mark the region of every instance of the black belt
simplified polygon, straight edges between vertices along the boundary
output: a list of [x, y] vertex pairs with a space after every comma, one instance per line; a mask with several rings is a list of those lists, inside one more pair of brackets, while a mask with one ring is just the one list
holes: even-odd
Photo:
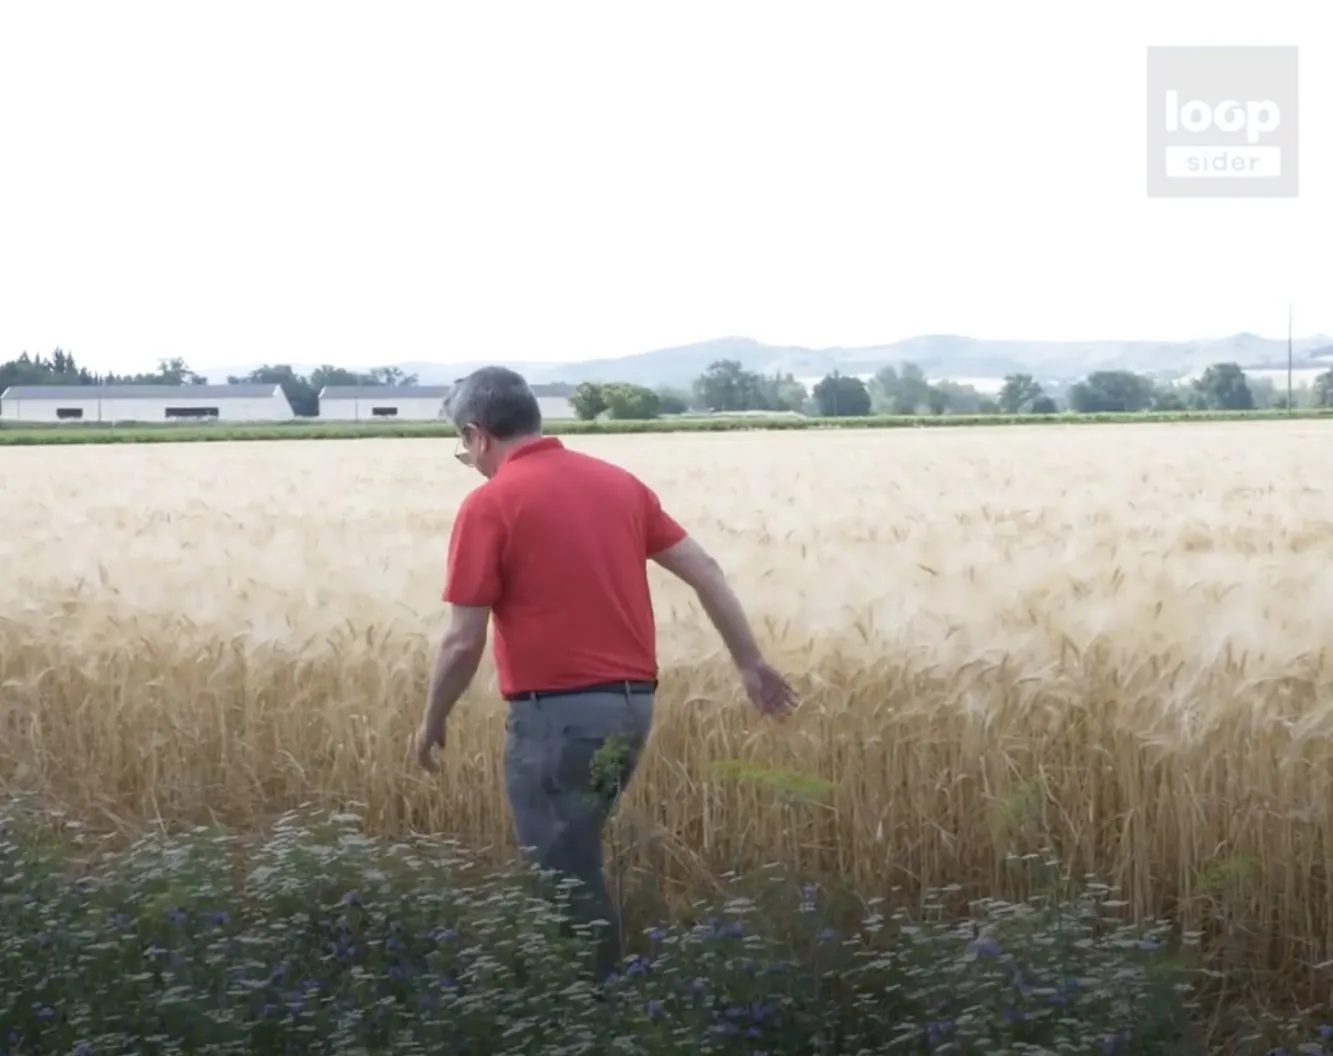
[[561, 689], [528, 691], [507, 695], [503, 698], [510, 703], [522, 701], [574, 695], [597, 693], [654, 693], [658, 685], [657, 680], [648, 681], [620, 680]]

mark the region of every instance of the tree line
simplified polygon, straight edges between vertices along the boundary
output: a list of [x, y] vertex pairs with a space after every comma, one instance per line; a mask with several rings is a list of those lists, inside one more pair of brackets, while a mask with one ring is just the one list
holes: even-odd
[[[967, 384], [948, 380], [931, 382], [920, 367], [910, 362], [882, 367], [869, 381], [834, 371], [807, 389], [790, 374], [764, 375], [745, 370], [739, 361], [723, 359], [713, 362], [688, 390], [657, 389], [626, 383], [582, 383], [574, 391], [570, 401], [579, 418], [592, 419], [604, 414], [612, 418], [639, 419], [689, 412], [794, 412], [825, 417], [888, 415], [1115, 413], [1258, 409], [1286, 407], [1286, 398], [1268, 378], [1251, 378], [1234, 362], [1212, 364], [1192, 381], [1163, 381], [1128, 370], [1099, 370], [1074, 383], [1047, 389], [1026, 372], [1007, 375], [998, 391], [988, 395]], [[1295, 402], [1315, 406], [1333, 406], [1333, 372], [1332, 368], [1293, 394]]]

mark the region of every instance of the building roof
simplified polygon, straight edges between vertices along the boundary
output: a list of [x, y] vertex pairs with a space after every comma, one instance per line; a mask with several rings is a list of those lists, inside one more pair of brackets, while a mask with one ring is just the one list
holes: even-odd
[[42, 400], [127, 399], [162, 399], [185, 398], [197, 399], [260, 398], [272, 397], [280, 387], [276, 384], [192, 385], [19, 385], [11, 386], [0, 393], [2, 399]]
[[362, 386], [324, 386], [319, 393], [319, 399], [359, 399], [392, 400], [396, 398], [439, 399], [445, 398], [453, 391], [453, 386], [445, 385], [415, 385], [409, 386], [366, 385]]

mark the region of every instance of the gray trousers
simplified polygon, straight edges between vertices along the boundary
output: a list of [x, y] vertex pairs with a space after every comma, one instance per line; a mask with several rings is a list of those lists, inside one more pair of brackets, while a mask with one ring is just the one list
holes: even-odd
[[636, 770], [652, 724], [653, 694], [623, 691], [586, 693], [523, 699], [510, 703], [504, 759], [505, 782], [518, 844], [530, 862], [581, 882], [571, 892], [570, 908], [575, 922], [607, 921], [597, 932], [595, 973], [599, 980], [606, 980], [621, 958], [620, 922], [605, 885], [602, 833], [609, 815]]

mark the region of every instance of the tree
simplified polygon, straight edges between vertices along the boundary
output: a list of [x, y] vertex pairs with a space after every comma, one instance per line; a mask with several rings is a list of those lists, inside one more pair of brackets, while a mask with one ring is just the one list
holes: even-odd
[[1002, 412], [1006, 414], [1015, 415], [1030, 409], [1036, 400], [1044, 394], [1042, 388], [1029, 373], [1014, 373], [1006, 376], [1002, 387], [997, 396], [997, 401]]
[[1031, 401], [1029, 409], [1029, 413], [1036, 415], [1046, 415], [1053, 414], [1058, 412], [1058, 406], [1053, 398], [1045, 394], [1040, 394]]
[[30, 358], [25, 351], [16, 359], [0, 365], [0, 392], [12, 385], [101, 385], [120, 384], [199, 385], [207, 383], [207, 379], [192, 370], [183, 358], [177, 357], [159, 360], [156, 371], [124, 375], [109, 373], [101, 375], [79, 367], [73, 355], [57, 348], [48, 360], [39, 355]]
[[931, 401], [941, 400], [944, 407], [943, 413], [956, 414], [980, 414], [985, 397], [974, 387], [949, 380], [943, 380], [931, 386]]
[[659, 415], [677, 415], [686, 413], [689, 409], [689, 396], [670, 389], [658, 388], [657, 393], [659, 401], [658, 410]]
[[78, 366], [74, 356], [57, 347], [50, 359], [45, 359], [39, 354], [32, 358], [25, 351], [15, 359], [0, 365], [0, 392], [12, 385], [96, 384], [100, 379], [94, 374]]
[[1154, 385], [1149, 404], [1149, 409], [1156, 412], [1177, 412], [1187, 410], [1188, 404], [1179, 387], [1174, 384], [1159, 384]]
[[782, 411], [800, 411], [808, 398], [808, 394], [805, 388], [792, 374], [778, 372], [771, 376], [756, 376], [758, 381], [756, 405], [746, 409]]
[[601, 387], [601, 395], [612, 418], [619, 420], [644, 420], [657, 418], [660, 402], [657, 393], [650, 388], [628, 383], [609, 383]]
[[228, 376], [227, 384], [276, 384], [282, 387], [295, 415], [302, 417], [317, 417], [319, 412], [318, 399], [318, 390], [312, 385], [310, 380], [295, 373], [291, 365], [264, 365], [243, 376]]
[[316, 393], [327, 387], [335, 386], [346, 387], [375, 385], [375, 381], [370, 374], [357, 372], [329, 365], [322, 365], [311, 372], [307, 380]]
[[1317, 375], [1312, 384], [1311, 395], [1314, 406], [1321, 407], [1333, 406], [1333, 367]]
[[1152, 401], [1153, 385], [1149, 378], [1129, 371], [1113, 370], [1093, 372], [1085, 379], [1074, 384], [1069, 391], [1069, 403], [1071, 408], [1079, 413], [1137, 413], [1146, 409]]
[[401, 368], [393, 366], [372, 367], [368, 373], [369, 384], [406, 387], [411, 387], [418, 384], [418, 375], [405, 373]]
[[207, 384], [207, 378], [191, 370], [184, 359], [180, 357], [159, 360], [158, 371], [153, 375], [138, 375], [134, 377], [133, 382], [180, 385], [186, 384], [195, 385]]
[[858, 417], [871, 414], [871, 397], [866, 385], [858, 378], [839, 374], [835, 371], [816, 384], [812, 392], [813, 399], [820, 415], [824, 417], [837, 417], [841, 416]]
[[736, 411], [769, 409], [763, 397], [762, 379], [757, 374], [744, 370], [738, 360], [719, 360], [714, 362], [694, 381], [694, 392], [700, 406], [711, 411]]
[[1252, 395], [1254, 409], [1262, 409], [1279, 406], [1285, 408], [1286, 395], [1285, 388], [1281, 394], [1278, 393], [1277, 386], [1272, 378], [1268, 377], [1250, 378], [1246, 377], [1246, 383]]
[[574, 391], [569, 397], [570, 404], [579, 419], [591, 421], [607, 410], [607, 404], [603, 395], [602, 386], [591, 382], [584, 382], [576, 387]]
[[1199, 378], [1194, 381], [1193, 387], [1205, 409], [1218, 410], [1252, 410], [1255, 406], [1255, 398], [1248, 384], [1244, 371], [1234, 362], [1211, 364]]
[[921, 368], [915, 363], [903, 362], [898, 369], [889, 364], [876, 372], [869, 387], [873, 408], [880, 413], [898, 415], [916, 415], [932, 408], [931, 386]]

